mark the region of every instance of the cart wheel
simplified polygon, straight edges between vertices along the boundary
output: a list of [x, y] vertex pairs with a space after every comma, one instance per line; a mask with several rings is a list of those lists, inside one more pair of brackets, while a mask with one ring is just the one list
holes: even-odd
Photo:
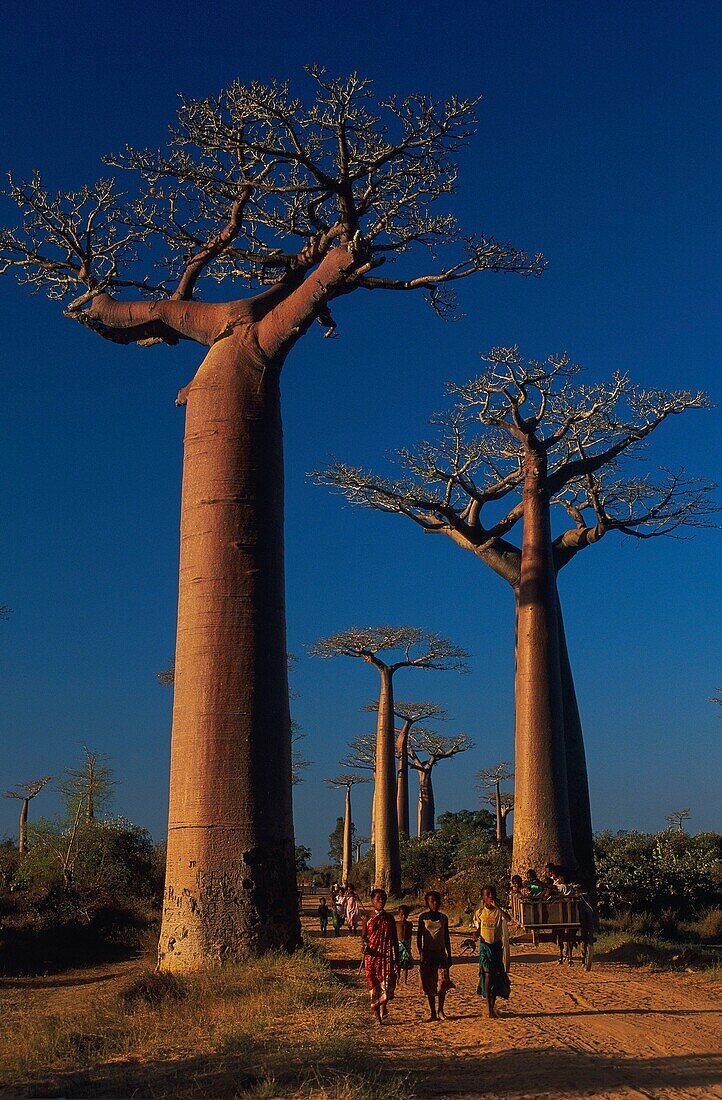
[[591, 971], [593, 962], [593, 945], [592, 941], [588, 941], [584, 946], [583, 958], [584, 968], [587, 971]]

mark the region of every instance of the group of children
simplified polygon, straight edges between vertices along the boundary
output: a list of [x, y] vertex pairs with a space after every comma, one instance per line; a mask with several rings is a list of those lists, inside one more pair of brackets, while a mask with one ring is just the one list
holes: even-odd
[[[413, 926], [408, 905], [400, 905], [394, 917], [386, 912], [387, 893], [378, 887], [371, 893], [371, 911], [360, 921], [363, 961], [374, 1017], [379, 1024], [383, 1024], [400, 977], [407, 985], [409, 971], [414, 965], [412, 950]], [[480, 903], [472, 918], [479, 955], [479, 978], [477, 993], [485, 998], [489, 1018], [497, 1018], [496, 998], [508, 999], [510, 992], [508, 969], [510, 912], [500, 904], [495, 886], [483, 886]], [[421, 986], [429, 1004], [428, 1022], [445, 1020], [446, 993], [455, 986], [451, 978], [452, 958], [448, 916], [441, 911], [441, 893], [431, 890], [424, 895], [425, 910], [417, 919], [416, 938]], [[351, 934], [356, 934], [362, 911], [358, 896], [352, 884], [344, 888], [334, 884], [330, 906], [320, 897], [318, 912], [321, 935], [326, 937], [329, 920], [337, 937], [345, 921]], [[516, 874], [511, 879], [511, 893], [533, 900], [544, 900], [559, 896], [571, 896], [575, 889], [560, 866], [547, 863], [542, 878], [531, 868], [524, 879]], [[560, 938], [560, 959], [563, 948]]]
[[540, 879], [535, 870], [530, 868], [527, 872], [525, 881], [518, 874], [511, 877], [511, 893], [534, 900], [544, 900], [557, 896], [572, 896], [577, 889], [574, 884], [567, 882], [567, 874], [562, 866], [552, 863], [546, 863], [544, 869], [544, 878]]
[[[378, 1024], [384, 1024], [388, 1011], [388, 1003], [393, 997], [400, 977], [407, 985], [409, 971], [414, 965], [412, 950], [413, 927], [408, 906], [400, 906], [394, 917], [386, 912], [387, 893], [378, 887], [371, 893], [371, 911], [362, 918], [361, 929], [363, 961], [373, 1014]], [[441, 893], [429, 890], [424, 897], [425, 909], [417, 919], [416, 938], [421, 986], [429, 1006], [428, 1022], [445, 1020], [445, 1003], [447, 992], [455, 987], [451, 978], [452, 958], [448, 916], [441, 911]], [[476, 991], [486, 999], [489, 1017], [496, 1017], [495, 1003], [498, 996], [508, 998], [510, 990], [503, 949], [508, 939], [505, 926], [511, 915], [499, 904], [495, 888], [490, 885], [483, 888], [481, 902], [473, 918], [479, 945], [479, 984]], [[332, 912], [321, 898], [319, 908], [322, 935], [326, 934], [328, 919], [321, 911]]]
[[327, 935], [328, 924], [330, 919], [335, 936], [340, 936], [342, 927], [346, 924], [351, 934], [356, 935], [362, 911], [359, 898], [352, 884], [342, 888], [335, 882], [331, 888], [331, 906], [329, 907], [324, 897], [320, 897], [317, 911], [322, 938]]

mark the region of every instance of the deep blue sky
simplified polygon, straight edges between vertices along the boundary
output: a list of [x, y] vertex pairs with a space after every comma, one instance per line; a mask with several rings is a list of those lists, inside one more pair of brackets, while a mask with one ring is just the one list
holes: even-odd
[[[354, 510], [305, 481], [306, 471], [333, 456], [371, 465], [423, 433], [427, 415], [442, 404], [443, 381], [473, 376], [480, 350], [515, 342], [534, 357], [566, 349], [597, 378], [623, 367], [644, 383], [707, 389], [719, 401], [720, 145], [719, 48], [722, 10], [717, 3], [470, 3], [394, 5], [125, 3], [108, 9], [84, 1], [67, 8], [36, 3], [6, 8], [0, 55], [1, 165], [21, 175], [41, 166], [50, 184], [73, 186], [101, 175], [100, 154], [128, 143], [157, 145], [176, 108], [176, 93], [212, 94], [233, 78], [298, 77], [305, 62], [318, 60], [340, 74], [356, 69], [376, 79], [381, 92], [484, 95], [478, 136], [463, 156], [458, 208], [464, 224], [548, 255], [549, 270], [539, 281], [487, 274], [462, 286], [463, 321], [444, 325], [418, 297], [355, 295], [338, 307], [339, 340], [310, 334], [293, 353], [284, 373], [288, 495], [287, 520], [289, 645], [299, 655], [317, 636], [358, 623], [414, 623], [446, 633], [474, 654], [471, 675], [408, 672], [399, 676], [397, 696], [438, 698], [454, 716], [447, 729], [472, 734], [478, 747], [438, 770], [438, 810], [474, 806], [474, 771], [512, 755], [513, 620], [510, 595], [496, 578], [445, 540], [426, 539], [408, 521]], [[15, 610], [0, 627], [2, 682], [0, 789], [74, 762], [84, 742], [110, 755], [118, 777], [116, 809], [161, 837], [165, 826], [171, 697], [153, 678], [173, 653], [183, 413], [172, 402], [201, 359], [197, 345], [145, 350], [115, 347], [64, 319], [59, 306], [0, 280], [4, 332], [0, 495], [0, 600]], [[690, 540], [626, 544], [613, 536], [583, 555], [562, 576], [563, 598], [588, 747], [595, 827], [658, 829], [669, 811], [690, 805], [692, 829], [719, 828], [719, 717], [707, 699], [719, 681], [719, 540], [713, 531]], [[371, 670], [349, 661], [317, 662], [304, 657], [293, 675], [295, 713], [308, 735], [304, 750], [314, 762], [296, 796], [297, 837], [321, 860], [341, 799], [321, 782], [336, 772], [346, 739], [370, 728], [359, 708], [377, 688]], [[679, 417], [659, 432], [648, 457], [712, 477], [719, 462], [719, 413]], [[16, 804], [0, 799], [0, 831], [14, 831]], [[357, 822], [368, 832], [368, 788], [359, 788]], [[35, 812], [54, 813], [56, 796], [44, 791]]]

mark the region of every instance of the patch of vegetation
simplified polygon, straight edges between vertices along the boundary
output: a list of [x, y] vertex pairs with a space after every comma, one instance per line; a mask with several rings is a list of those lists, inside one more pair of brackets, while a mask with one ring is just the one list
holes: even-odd
[[120, 817], [109, 821], [73, 822], [40, 820], [30, 826], [28, 851], [21, 857], [8, 844], [0, 849], [0, 972], [9, 975], [43, 973], [137, 955], [155, 938], [163, 887], [164, 852], [153, 844], [149, 833]]
[[340, 986], [327, 964], [314, 953], [302, 951], [293, 956], [271, 955], [259, 961], [181, 977], [148, 973], [130, 983], [114, 1001], [87, 1012], [39, 1019], [23, 1016], [23, 1044], [13, 1039], [11, 1027], [0, 1043], [0, 1088], [11, 1086], [17, 1095], [109, 1096], [150, 1095], [157, 1097], [309, 1097], [341, 1100], [399, 1100], [416, 1095], [411, 1079], [388, 1071], [362, 1016], [359, 1001]]

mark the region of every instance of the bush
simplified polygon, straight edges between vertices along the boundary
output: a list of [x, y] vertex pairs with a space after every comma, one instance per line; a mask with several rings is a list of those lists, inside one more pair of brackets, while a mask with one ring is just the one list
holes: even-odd
[[601, 916], [612, 916], [620, 910], [627, 910], [633, 913], [649, 913], [670, 924], [701, 912], [716, 902], [722, 882], [722, 836], [713, 832], [691, 837], [683, 833], [667, 831], [657, 834], [603, 832], [596, 840], [597, 888]]
[[121, 818], [107, 822], [94, 822], [77, 829], [58, 823], [39, 821], [30, 829], [28, 854], [14, 863], [0, 894], [0, 968], [7, 973], [41, 972], [66, 966], [90, 964], [135, 953], [148, 937], [148, 931], [158, 919], [163, 887], [163, 851], [155, 847], [148, 833]]

